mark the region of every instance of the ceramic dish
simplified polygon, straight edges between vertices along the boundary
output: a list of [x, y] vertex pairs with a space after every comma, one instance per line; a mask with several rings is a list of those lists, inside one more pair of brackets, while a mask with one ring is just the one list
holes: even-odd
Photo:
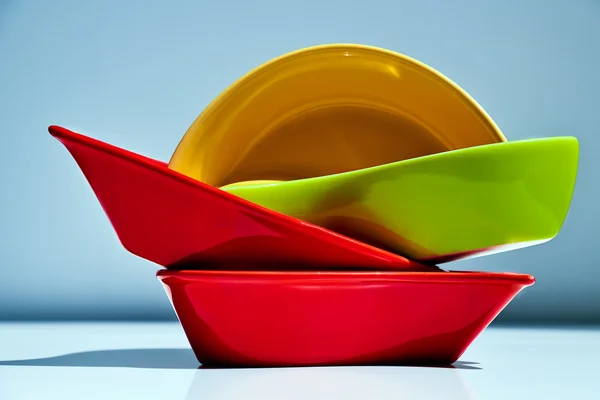
[[278, 57], [255, 69], [234, 83], [211, 103], [198, 117], [185, 134], [169, 162], [169, 168], [216, 187], [237, 182], [255, 180], [291, 180], [333, 174], [450, 150], [505, 141], [503, 134], [483, 109], [463, 90], [445, 76], [428, 66], [407, 56], [375, 47], [349, 44], [336, 44], [306, 48]]
[[448, 272], [428, 273], [406, 272], [296, 272], [176, 271], [160, 270], [157, 275], [164, 287], [199, 362], [206, 366], [244, 366], [248, 367], [377, 364], [421, 364], [442, 365], [454, 363], [478, 335], [522, 289], [535, 283], [533, 276], [506, 273]]
[[264, 268], [273, 263], [279, 267], [283, 262], [289, 268], [301, 267], [305, 269], [322, 268], [366, 268], [434, 271], [439, 269], [427, 266], [310, 224], [269, 210], [170, 170], [165, 164], [53, 125], [48, 131], [64, 144], [83, 172], [114, 228], [123, 246], [132, 253], [163, 266], [171, 268], [205, 268], [207, 264], [212, 268], [227, 268], [229, 263], [242, 263], [250, 269], [257, 262]]
[[303, 180], [226, 186], [223, 190], [268, 208], [315, 224], [416, 260], [436, 263], [531, 245], [549, 240], [558, 234], [569, 209], [577, 174], [578, 156], [578, 141], [570, 136], [493, 144], [437, 154], [351, 172]]

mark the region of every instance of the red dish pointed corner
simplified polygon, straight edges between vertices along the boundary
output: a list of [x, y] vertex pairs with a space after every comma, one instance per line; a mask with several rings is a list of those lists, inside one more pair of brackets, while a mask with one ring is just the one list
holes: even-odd
[[421, 264], [319, 227], [269, 210], [169, 169], [166, 163], [149, 158], [57, 126], [50, 126], [48, 131], [65, 146], [78, 164], [103, 208], [122, 244], [131, 253], [165, 267], [175, 269], [223, 268], [268, 269], [272, 268], [333, 269], [347, 269], [351, 268], [423, 271], [442, 271], [436, 267]]

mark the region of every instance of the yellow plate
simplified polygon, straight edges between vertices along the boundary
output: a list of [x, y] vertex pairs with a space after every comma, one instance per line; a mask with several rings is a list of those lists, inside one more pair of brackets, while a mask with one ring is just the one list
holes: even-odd
[[260, 180], [290, 180], [320, 176], [355, 170], [445, 151], [506, 141], [500, 130], [488, 115], [467, 93], [445, 76], [420, 62], [401, 54], [369, 46], [349, 44], [335, 44], [306, 48], [278, 57], [255, 69], [237, 81], [215, 99], [199, 116], [187, 131], [170, 160], [169, 168], [217, 187], [238, 182]]

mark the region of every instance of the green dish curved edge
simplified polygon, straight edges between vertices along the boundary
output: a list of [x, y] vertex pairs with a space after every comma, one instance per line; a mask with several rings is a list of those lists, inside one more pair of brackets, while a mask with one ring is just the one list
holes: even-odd
[[310, 222], [416, 260], [442, 262], [532, 245], [552, 239], [558, 234], [568, 213], [575, 186], [578, 167], [579, 143], [575, 137], [552, 137], [490, 144], [425, 156], [350, 172], [300, 180], [268, 183], [253, 183], [224, 186], [222, 190], [283, 214]]

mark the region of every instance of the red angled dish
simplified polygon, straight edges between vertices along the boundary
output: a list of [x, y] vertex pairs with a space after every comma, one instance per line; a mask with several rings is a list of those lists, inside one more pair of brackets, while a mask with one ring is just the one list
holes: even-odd
[[304, 269], [345, 269], [349, 268], [426, 271], [440, 271], [437, 267], [424, 265], [305, 222], [274, 212], [169, 169], [166, 163], [148, 158], [57, 126], [51, 126], [48, 131], [64, 144], [79, 166], [92, 188], [124, 247], [133, 254], [168, 268], [195, 269], [210, 265], [210, 269], [224, 269], [233, 264], [250, 269], [257, 265], [262, 269], [270, 269], [283, 264], [288, 270], [300, 266]]
[[507, 305], [521, 290], [535, 282], [531, 275], [504, 273], [456, 272], [268, 272], [236, 271], [181, 271], [159, 270], [157, 275], [170, 299], [198, 361], [206, 366], [271, 367], [284, 366], [414, 364], [445, 365], [454, 363], [478, 335]]

